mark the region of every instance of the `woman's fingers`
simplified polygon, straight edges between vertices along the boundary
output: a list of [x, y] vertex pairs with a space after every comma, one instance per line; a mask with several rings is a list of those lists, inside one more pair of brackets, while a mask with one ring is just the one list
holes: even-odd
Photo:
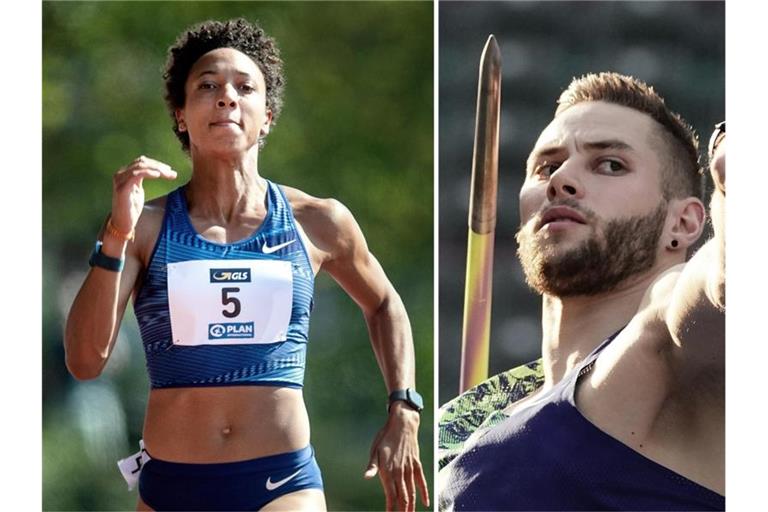
[[429, 492], [426, 479], [423, 471], [423, 467], [418, 459], [416, 461], [417, 472], [416, 470], [415, 475], [417, 481], [416, 483], [419, 489], [422, 503], [427, 507], [431, 506], [430, 505]]
[[115, 175], [115, 184], [120, 185], [132, 180], [139, 181], [145, 178], [153, 178], [176, 179], [177, 173], [168, 165], [158, 161], [144, 157], [140, 157], [127, 166], [120, 169]]
[[119, 169], [113, 176], [113, 192], [112, 221], [114, 226], [118, 229], [129, 233], [134, 229], [144, 203], [143, 179], [176, 179], [177, 173], [169, 165], [142, 155], [134, 160], [129, 164]]

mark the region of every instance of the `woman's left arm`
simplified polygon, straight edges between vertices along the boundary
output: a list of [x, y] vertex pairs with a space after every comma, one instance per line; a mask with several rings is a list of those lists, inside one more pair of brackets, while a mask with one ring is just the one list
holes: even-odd
[[[327, 255], [320, 267], [328, 272], [361, 308], [366, 320], [373, 349], [389, 392], [415, 387], [415, 361], [412, 334], [409, 320], [403, 303], [381, 266], [369, 250], [361, 230], [350, 211], [337, 200], [321, 200], [321, 215], [313, 216], [310, 224], [320, 223], [325, 224], [319, 246]], [[422, 502], [429, 507], [428, 488], [420, 460], [418, 442], [419, 413], [401, 400], [391, 404], [386, 424], [378, 433], [372, 445], [369, 464], [364, 476], [371, 479], [378, 473], [385, 492], [387, 510], [415, 510], [416, 490], [420, 491]], [[309, 226], [303, 223], [310, 237], [317, 240], [311, 233], [319, 230], [320, 226]]]

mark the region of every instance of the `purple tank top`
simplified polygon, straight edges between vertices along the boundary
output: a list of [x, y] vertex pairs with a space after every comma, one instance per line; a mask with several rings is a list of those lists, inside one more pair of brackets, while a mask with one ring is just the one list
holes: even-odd
[[706, 488], [645, 457], [594, 426], [576, 409], [574, 397], [576, 383], [580, 375], [590, 368], [603, 348], [611, 341], [613, 337], [605, 341], [557, 384], [528, 407], [516, 411], [508, 418], [480, 435], [479, 440], [467, 442], [465, 450], [441, 470], [440, 510], [668, 510], [725, 510], [725, 497]]

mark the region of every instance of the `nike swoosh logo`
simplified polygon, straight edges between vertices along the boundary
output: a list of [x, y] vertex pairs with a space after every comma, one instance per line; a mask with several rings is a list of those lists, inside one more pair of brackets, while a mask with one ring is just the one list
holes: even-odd
[[268, 491], [272, 491], [280, 487], [289, 481], [297, 475], [303, 470], [299, 468], [299, 470], [285, 478], [276, 482], [271, 482], [271, 476], [267, 478], [266, 484], [266, 488]]
[[266, 241], [262, 247], [262, 252], [265, 254], [270, 254], [275, 252], [291, 244], [297, 240], [293, 238], [293, 240], [270, 247]]

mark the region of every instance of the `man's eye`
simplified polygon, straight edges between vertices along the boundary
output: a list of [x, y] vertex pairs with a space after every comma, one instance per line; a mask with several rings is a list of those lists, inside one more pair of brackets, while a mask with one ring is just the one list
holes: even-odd
[[599, 162], [597, 166], [597, 170], [606, 174], [617, 174], [626, 171], [626, 168], [623, 163], [617, 160], [611, 159], [606, 159]]
[[542, 177], [549, 177], [559, 168], [561, 164], [559, 163], [546, 162], [539, 165], [534, 169], [534, 175]]

